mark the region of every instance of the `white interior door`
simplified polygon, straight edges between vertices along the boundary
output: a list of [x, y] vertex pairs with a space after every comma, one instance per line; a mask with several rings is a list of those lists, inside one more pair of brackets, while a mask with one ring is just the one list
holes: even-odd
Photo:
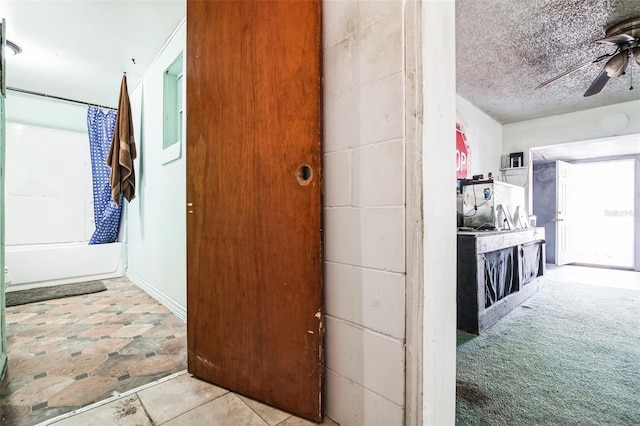
[[556, 265], [564, 265], [573, 262], [573, 252], [572, 245], [574, 240], [573, 235], [575, 231], [575, 212], [571, 212], [572, 205], [571, 200], [572, 193], [571, 184], [573, 165], [562, 161], [556, 161], [556, 214], [555, 218], [556, 230]]

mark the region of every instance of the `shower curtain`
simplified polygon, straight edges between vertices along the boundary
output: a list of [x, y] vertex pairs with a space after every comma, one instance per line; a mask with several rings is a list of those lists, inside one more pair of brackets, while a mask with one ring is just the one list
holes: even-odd
[[89, 105], [88, 110], [87, 121], [90, 146], [93, 183], [94, 215], [96, 228], [88, 244], [99, 244], [112, 243], [117, 240], [122, 207], [122, 196], [118, 206], [111, 197], [110, 174], [110, 167], [106, 163], [108, 153], [113, 134], [117, 116], [117, 110], [105, 111], [98, 107]]

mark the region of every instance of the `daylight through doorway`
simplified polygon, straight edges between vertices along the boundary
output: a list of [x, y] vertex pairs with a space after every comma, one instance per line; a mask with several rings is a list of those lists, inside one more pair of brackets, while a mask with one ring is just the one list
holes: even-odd
[[571, 190], [575, 191], [570, 201], [574, 204], [570, 210], [575, 212], [575, 229], [573, 245], [575, 252], [573, 258], [575, 263], [624, 268], [634, 268], [634, 183], [635, 163], [633, 159], [612, 161], [574, 164], [574, 177]]

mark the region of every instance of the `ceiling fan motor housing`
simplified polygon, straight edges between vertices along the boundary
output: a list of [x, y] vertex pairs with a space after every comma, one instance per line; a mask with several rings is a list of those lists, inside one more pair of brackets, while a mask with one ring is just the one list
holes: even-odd
[[598, 42], [617, 46], [617, 51], [606, 63], [603, 70], [583, 96], [590, 96], [599, 92], [606, 83], [609, 78], [618, 77], [624, 75], [630, 60], [630, 56], [633, 55], [636, 63], [640, 64], [640, 17], [636, 17], [618, 23], [608, 28], [606, 32], [606, 37]]
[[618, 35], [626, 34], [636, 39], [636, 45], [638, 40], [640, 37], [640, 17], [636, 17], [621, 22], [611, 26], [606, 31], [606, 38], [612, 37]]
[[[599, 63], [607, 59], [606, 64], [584, 94], [584, 96], [591, 96], [600, 92], [606, 84], [609, 79], [613, 77], [618, 77], [624, 74], [629, 64], [629, 61], [634, 61], [640, 65], [640, 17], [635, 17], [615, 24], [606, 29], [605, 38], [596, 41], [596, 43], [603, 44], [617, 47], [614, 52], [601, 55], [596, 58], [574, 66], [558, 75], [538, 85], [535, 89], [539, 89], [565, 76], [592, 64]], [[633, 55], [633, 59], [629, 57]]]
[[636, 40], [633, 42], [629, 43], [629, 50], [631, 50], [635, 59], [635, 62], [640, 66], [640, 17], [636, 17], [622, 22], [609, 28], [607, 31], [607, 36], [610, 32], [612, 35], [617, 34], [625, 34], [629, 35]]

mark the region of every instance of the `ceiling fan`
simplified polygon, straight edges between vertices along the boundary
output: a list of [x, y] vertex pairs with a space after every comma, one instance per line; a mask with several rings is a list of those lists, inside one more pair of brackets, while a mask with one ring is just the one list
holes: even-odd
[[604, 67], [584, 94], [585, 97], [594, 95], [600, 92], [611, 77], [618, 77], [624, 74], [630, 62], [634, 61], [640, 66], [640, 17], [635, 17], [616, 24], [608, 28], [604, 38], [595, 42], [615, 46], [615, 51], [609, 54], [605, 54], [587, 62], [579, 64], [548, 80], [537, 86], [537, 90], [563, 77], [587, 66], [593, 63], [599, 63], [607, 59]]

